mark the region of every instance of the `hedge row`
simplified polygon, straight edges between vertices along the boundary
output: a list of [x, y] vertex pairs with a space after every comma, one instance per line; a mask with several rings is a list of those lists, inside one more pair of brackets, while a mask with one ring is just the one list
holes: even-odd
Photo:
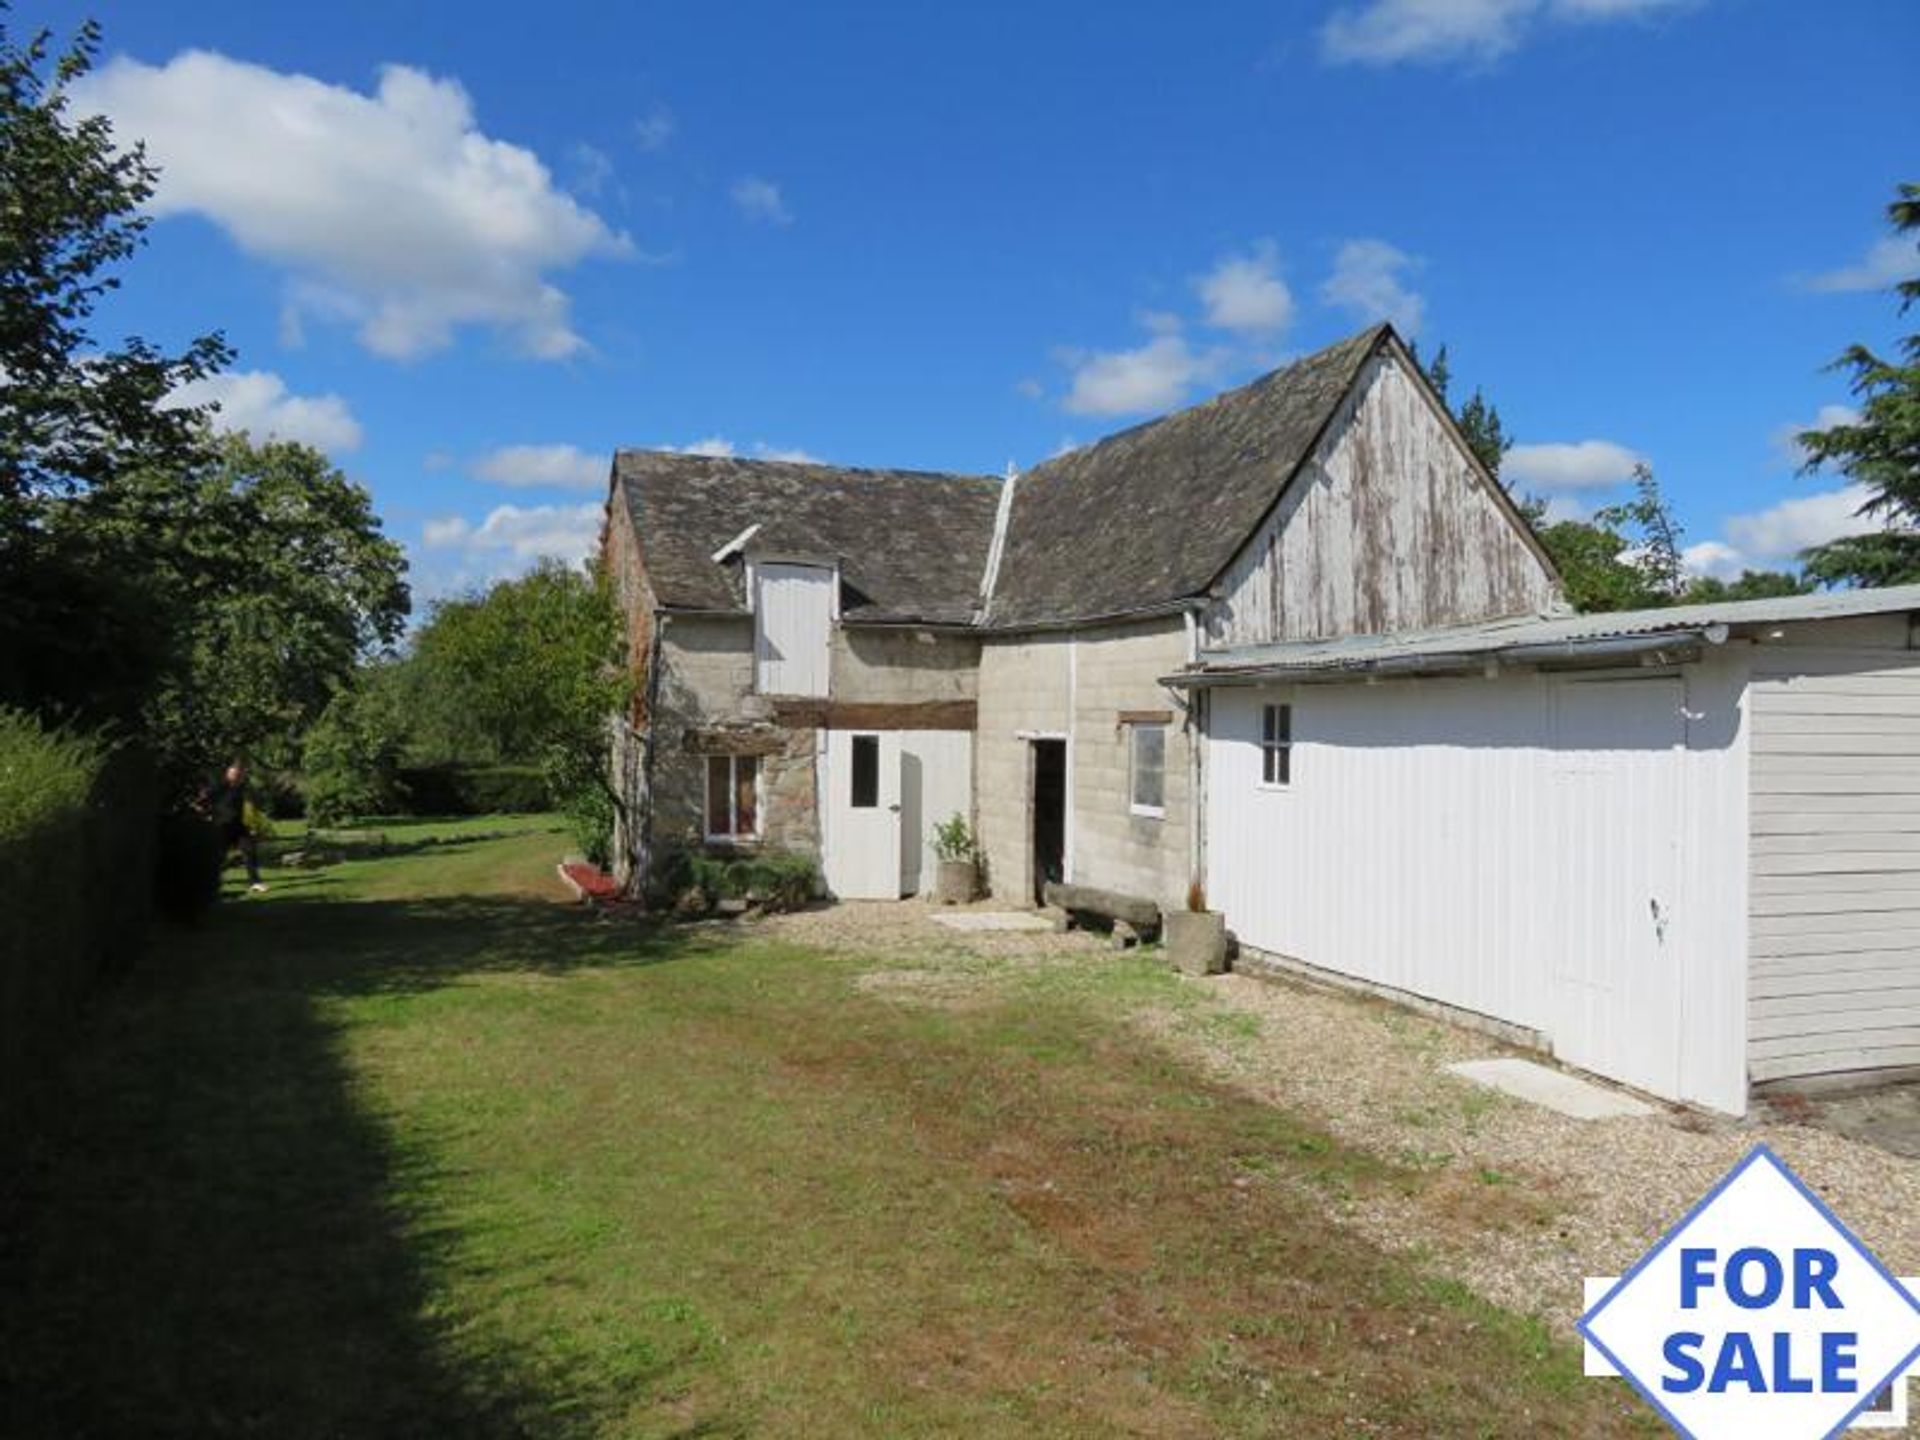
[[0, 1065], [8, 1091], [43, 1054], [98, 975], [130, 964], [146, 928], [150, 904], [155, 786], [149, 767], [95, 739], [46, 729], [29, 716], [0, 709], [0, 915]]
[[447, 765], [403, 768], [397, 774], [407, 813], [426, 816], [536, 813], [552, 808], [548, 785], [539, 766], [507, 766], [473, 767]]

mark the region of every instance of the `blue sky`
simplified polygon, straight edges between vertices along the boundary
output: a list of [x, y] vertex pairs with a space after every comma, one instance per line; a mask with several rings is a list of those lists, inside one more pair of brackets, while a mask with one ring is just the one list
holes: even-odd
[[[1912, 0], [1359, 0], [1322, 4], [631, 5], [282, 6], [177, 1], [105, 12], [107, 62], [82, 95], [165, 165], [152, 237], [102, 326], [173, 340], [218, 325], [241, 350], [223, 395], [231, 420], [317, 442], [370, 488], [427, 596], [521, 567], [540, 551], [584, 552], [613, 445], [695, 445], [851, 463], [1000, 472], [1222, 388], [1383, 316], [1454, 355], [1456, 384], [1485, 386], [1520, 443], [1509, 469], [1566, 514], [1607, 501], [1635, 457], [1653, 462], [1706, 568], [1773, 562], [1846, 526], [1851, 500], [1833, 479], [1797, 478], [1782, 435], [1848, 398], [1823, 363], [1854, 339], [1883, 344], [1900, 329], [1886, 286], [1914, 267], [1882, 223], [1896, 181], [1920, 179], [1920, 119], [1908, 81], [1920, 25]], [[23, 0], [11, 24], [70, 26], [85, 10]]]

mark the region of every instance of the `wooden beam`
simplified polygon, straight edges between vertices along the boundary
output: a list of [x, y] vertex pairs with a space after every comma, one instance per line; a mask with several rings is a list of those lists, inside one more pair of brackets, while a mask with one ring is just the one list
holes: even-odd
[[1129, 725], [1170, 725], [1174, 718], [1172, 710], [1122, 710], [1117, 712], [1116, 727], [1123, 727]]
[[975, 730], [977, 726], [977, 703], [971, 700], [904, 702], [846, 702], [798, 699], [773, 701], [777, 723], [792, 728], [822, 728], [836, 730]]
[[682, 734], [683, 748], [688, 752], [701, 755], [770, 755], [782, 753], [788, 744], [785, 734], [769, 726], [743, 727], [687, 727]]
[[1151, 900], [1088, 886], [1048, 882], [1043, 889], [1043, 898], [1047, 904], [1074, 913], [1086, 913], [1129, 924], [1144, 935], [1157, 933], [1162, 924], [1160, 908]]

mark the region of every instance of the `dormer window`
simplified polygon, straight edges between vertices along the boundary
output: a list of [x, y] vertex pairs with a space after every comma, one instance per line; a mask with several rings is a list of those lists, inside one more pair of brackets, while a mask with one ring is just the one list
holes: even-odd
[[763, 695], [822, 697], [829, 695], [829, 647], [839, 581], [835, 568], [822, 565], [755, 559], [749, 568], [755, 635], [755, 691]]

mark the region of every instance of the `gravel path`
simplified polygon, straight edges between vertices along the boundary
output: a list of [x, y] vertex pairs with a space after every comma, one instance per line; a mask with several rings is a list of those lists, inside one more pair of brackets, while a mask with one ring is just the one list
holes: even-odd
[[[1898, 1274], [1920, 1274], [1920, 1162], [1814, 1127], [1765, 1117], [1739, 1122], [1663, 1107], [1646, 1117], [1583, 1123], [1492, 1092], [1441, 1071], [1449, 1062], [1515, 1052], [1489, 1038], [1374, 1000], [1286, 980], [1229, 975], [1183, 981], [1199, 1004], [1136, 1011], [1131, 1021], [1211, 1077], [1315, 1121], [1343, 1141], [1423, 1174], [1424, 1184], [1333, 1203], [1341, 1220], [1391, 1249], [1426, 1254], [1435, 1268], [1509, 1309], [1540, 1314], [1567, 1333], [1581, 1308], [1582, 1276], [1619, 1274], [1756, 1142], [1770, 1144]], [[1082, 934], [952, 931], [931, 923], [925, 904], [849, 904], [754, 923], [769, 938], [884, 958], [890, 967], [865, 977], [863, 988], [909, 1000], [957, 1004], [993, 981], [993, 970], [941, 974], [942, 962], [981, 957], [1041, 964], [1094, 953], [1103, 942]]]

